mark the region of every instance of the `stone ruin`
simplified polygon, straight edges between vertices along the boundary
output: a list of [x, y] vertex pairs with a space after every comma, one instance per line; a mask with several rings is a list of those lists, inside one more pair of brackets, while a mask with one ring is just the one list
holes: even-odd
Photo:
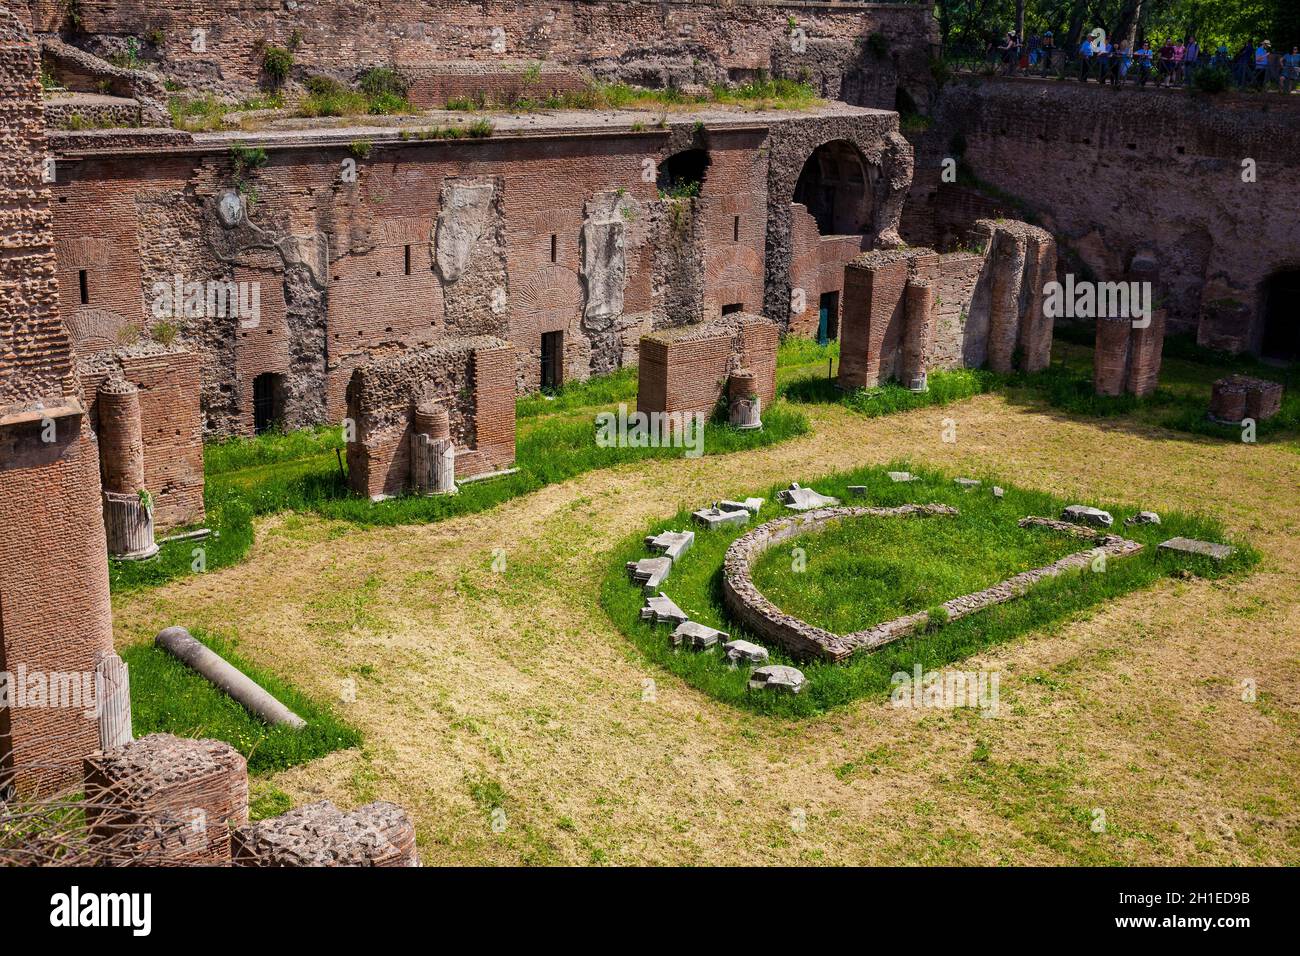
[[[1166, 310], [1163, 306], [1156, 308], [1156, 296], [1159, 289], [1159, 269], [1154, 256], [1148, 253], [1134, 255], [1124, 283], [1149, 283], [1152, 290], [1152, 314], [1136, 319], [1129, 309], [1114, 309], [1108, 300], [1106, 307], [1107, 315], [1096, 318], [1094, 362], [1094, 389], [1098, 395], [1115, 396], [1127, 393], [1140, 398], [1152, 394], [1158, 385], [1166, 323]], [[1117, 286], [1105, 284], [1098, 293], [1098, 298], [1109, 295], [1105, 290]]]
[[1240, 425], [1248, 418], [1256, 422], [1266, 421], [1280, 412], [1284, 388], [1281, 383], [1243, 375], [1231, 375], [1213, 382], [1210, 405], [1207, 415], [1210, 420], [1221, 424]]
[[710, 416], [725, 396], [731, 422], [741, 427], [759, 427], [761, 410], [774, 400], [778, 327], [762, 316], [741, 313], [709, 322], [681, 326], [654, 333], [641, 338], [638, 372], [638, 411]]
[[515, 413], [514, 350], [503, 340], [487, 336], [458, 339], [404, 352], [389, 358], [370, 362], [355, 369], [348, 387], [348, 419], [355, 430], [347, 446], [348, 480], [354, 492], [374, 499], [413, 491], [426, 494], [455, 492], [454, 479], [488, 474], [512, 465], [515, 455]]
[[[183, 522], [202, 514], [202, 471], [197, 420], [197, 362], [188, 351], [153, 345], [78, 357], [61, 315], [59, 275], [49, 189], [44, 181], [45, 131], [36, 47], [24, 22], [0, 7], [0, 141], [7, 157], [0, 180], [0, 435], [0, 678], [5, 692], [0, 712], [0, 863], [49, 865], [230, 864], [233, 828], [247, 824], [248, 784], [245, 759], [226, 743], [158, 735], [132, 740], [128, 671], [113, 649], [107, 549], [139, 557], [153, 547], [154, 521]], [[400, 810], [388, 807], [354, 810], [347, 825], [317, 827], [300, 859], [315, 863], [413, 861], [413, 831]]]
[[980, 252], [939, 253], [925, 247], [866, 252], [846, 266], [838, 384], [845, 389], [868, 388], [896, 379], [912, 390], [925, 391], [927, 373], [931, 368], [987, 367], [1001, 373], [1017, 369], [1031, 372], [1045, 369], [1049, 365], [1053, 324], [1043, 308], [1043, 289], [1056, 273], [1056, 246], [1051, 236], [1042, 229], [1018, 222], [979, 220], [971, 233]]

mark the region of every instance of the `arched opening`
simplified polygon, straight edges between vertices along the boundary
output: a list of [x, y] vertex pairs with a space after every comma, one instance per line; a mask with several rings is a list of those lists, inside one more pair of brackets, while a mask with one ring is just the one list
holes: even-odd
[[1263, 304], [1263, 322], [1260, 352], [1262, 357], [1279, 360], [1294, 361], [1300, 360], [1300, 268], [1276, 273], [1265, 281], [1262, 294]]
[[264, 373], [256, 376], [253, 383], [253, 413], [255, 433], [261, 434], [274, 428], [283, 422], [283, 375], [274, 373]]
[[854, 235], [868, 232], [871, 210], [871, 191], [867, 165], [857, 148], [850, 142], [841, 140], [827, 143], [817, 148], [805, 163], [796, 184], [793, 201], [805, 206], [816, 222], [821, 235]]
[[702, 190], [710, 162], [709, 156], [706, 150], [697, 148], [683, 151], [669, 157], [658, 167], [657, 184], [660, 194], [674, 198], [691, 198], [699, 195]]

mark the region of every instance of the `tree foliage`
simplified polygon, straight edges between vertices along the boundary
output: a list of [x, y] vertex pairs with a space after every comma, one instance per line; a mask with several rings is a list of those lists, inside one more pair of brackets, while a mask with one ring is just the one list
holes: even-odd
[[1234, 48], [1249, 40], [1271, 39], [1274, 49], [1287, 49], [1300, 43], [1300, 3], [1295, 0], [936, 0], [936, 12], [945, 46], [982, 49], [991, 41], [997, 41], [1015, 27], [1022, 6], [1026, 35], [1052, 30], [1059, 46], [1074, 47], [1084, 33], [1098, 26], [1110, 36], [1125, 36], [1133, 29], [1138, 37], [1152, 41], [1195, 34], [1203, 46], [1222, 43]]

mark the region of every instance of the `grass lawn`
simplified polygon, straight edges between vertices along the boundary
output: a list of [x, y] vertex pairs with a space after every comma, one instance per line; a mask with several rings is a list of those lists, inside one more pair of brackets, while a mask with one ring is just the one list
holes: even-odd
[[[611, 554], [601, 594], [602, 605], [615, 623], [649, 659], [724, 702], [761, 712], [790, 717], [813, 716], [867, 695], [887, 694], [892, 674], [920, 664], [928, 671], [958, 661], [987, 647], [1082, 616], [1102, 603], [1174, 573], [1214, 577], [1241, 571], [1257, 562], [1256, 552], [1237, 541], [1238, 552], [1220, 567], [1203, 558], [1181, 558], [1156, 551], [1155, 544], [1177, 535], [1224, 542], [1224, 532], [1215, 520], [1172, 512], [1162, 514], [1163, 523], [1121, 529], [1124, 535], [1147, 545], [1142, 553], [1108, 562], [1104, 573], [1087, 569], [1040, 582], [1024, 596], [836, 664], [793, 660], [779, 648], [769, 647], [772, 663], [796, 664], [810, 683], [799, 696], [753, 694], [747, 691], [748, 669], [731, 669], [716, 650], [700, 654], [673, 651], [667, 627], [641, 621], [642, 591], [628, 581], [625, 563], [648, 555], [643, 536], [665, 530], [696, 529], [695, 546], [675, 565], [662, 590], [693, 619], [728, 632], [733, 637], [764, 643], [729, 621], [721, 599], [721, 567], [726, 548], [745, 528], [705, 531], [695, 526], [685, 508], [671, 519], [656, 522], [623, 541]], [[1084, 547], [1038, 531], [1017, 534], [1016, 521], [1026, 515], [1057, 517], [1068, 501], [981, 475], [984, 485], [967, 493], [953, 483], [952, 476], [899, 462], [885, 468], [865, 467], [800, 483], [845, 501], [880, 506], [935, 502], [953, 504], [962, 511], [957, 519], [940, 516], [896, 520], [884, 541], [875, 535], [890, 519], [865, 525], [847, 522], [818, 541], [815, 532], [806, 541], [811, 584], [790, 583], [791, 548], [776, 547], [759, 561], [764, 580], [779, 590], [767, 595], [782, 608], [828, 625], [843, 620], [859, 628], [957, 596]], [[748, 527], [790, 512], [774, 501], [779, 485], [751, 492], [765, 496], [764, 508]], [[1120, 522], [1140, 508], [1104, 502], [1086, 502], [1105, 508]], [[902, 469], [923, 476], [921, 482], [893, 483], [884, 472]], [[854, 573], [895, 575], [892, 585], [862, 579]], [[867, 485], [866, 498], [849, 499], [849, 484]], [[919, 602], [909, 605], [889, 589], [896, 585]], [[819, 592], [835, 594], [830, 607], [818, 606]], [[995, 483], [1005, 486], [1005, 498], [994, 498], [989, 488]], [[854, 563], [842, 573], [834, 565], [837, 555]], [[870, 544], [869, 554], [857, 553], [855, 545]], [[700, 502], [716, 496], [700, 488]]]
[[[636, 378], [634, 369], [570, 386], [551, 401], [531, 395], [519, 400], [523, 412], [517, 424], [516, 473], [463, 486], [456, 496], [403, 496], [376, 503], [352, 494], [347, 486], [341, 427], [326, 427], [228, 440], [205, 447], [205, 495], [207, 523], [217, 533], [206, 540], [177, 542], [162, 546], [158, 558], [144, 562], [110, 562], [110, 583], [115, 592], [157, 585], [200, 569], [212, 570], [241, 561], [252, 544], [252, 517], [290, 511], [315, 514], [360, 525], [395, 525], [430, 522], [479, 511], [588, 471], [640, 460], [682, 457], [684, 449], [599, 447], [595, 440], [595, 414], [618, 403], [635, 401]], [[703, 455], [716, 455], [769, 446], [807, 433], [809, 425], [803, 412], [779, 400], [763, 412], [764, 429], [744, 432], [720, 422], [705, 425]]]
[[[1024, 570], [1044, 566], [1085, 547], [1083, 542], [1038, 528], [1022, 528], [998, 509], [965, 509], [961, 515], [892, 518], [876, 517], [840, 520], [763, 552], [751, 572], [757, 588], [783, 611], [834, 633], [846, 634], [992, 586]], [[802, 561], [795, 562], [796, 548]]]
[[318, 758], [333, 751], [360, 745], [361, 733], [335, 716], [330, 707], [309, 698], [288, 683], [240, 658], [235, 643], [214, 634], [195, 631], [194, 636], [251, 678], [307, 722], [303, 729], [267, 725], [206, 679], [152, 644], [137, 644], [124, 648], [121, 655], [130, 668], [133, 730], [137, 738], [153, 733], [168, 733], [187, 738], [215, 738], [229, 743], [247, 758], [250, 774], [267, 774]]

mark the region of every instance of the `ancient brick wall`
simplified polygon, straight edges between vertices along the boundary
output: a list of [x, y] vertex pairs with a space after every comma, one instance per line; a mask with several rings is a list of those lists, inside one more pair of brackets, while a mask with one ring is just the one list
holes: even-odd
[[[928, 369], [984, 366], [1007, 372], [1014, 367], [1039, 372], [1049, 364], [1053, 322], [1043, 307], [1044, 286], [1056, 276], [1056, 247], [1051, 237], [1041, 229], [1010, 220], [978, 220], [969, 231], [969, 241], [976, 250], [942, 254], [924, 247], [866, 252], [853, 260], [845, 269], [842, 313], [839, 382], [842, 388], [874, 387], [890, 379], [902, 378], [908, 365], [911, 379]], [[908, 360], [908, 343], [914, 355]]]
[[775, 399], [776, 350], [779, 336], [775, 323], [756, 315], [736, 314], [719, 320], [660, 331], [641, 338], [638, 389], [638, 411], [712, 415], [726, 386], [729, 373], [742, 367], [753, 373], [763, 408]]
[[[1257, 350], [1263, 335], [1263, 284], [1272, 273], [1299, 265], [1293, 226], [1300, 216], [1300, 102], [1234, 93], [1201, 98], [1178, 91], [1116, 91], [1071, 83], [990, 80], [949, 83], [934, 110], [936, 135], [921, 138], [918, 184], [931, 180], [956, 139], [974, 175], [1007, 197], [1014, 197], [1061, 243], [1063, 259], [1074, 272], [1086, 267], [1098, 280], [1120, 280], [1136, 251], [1150, 246], [1160, 265], [1170, 330], [1195, 330], [1202, 345], [1235, 350]], [[928, 192], [914, 192], [905, 217], [905, 234], [923, 237], [926, 221], [947, 220], [946, 204], [971, 202], [967, 188], [938, 184]]]
[[[805, 336], [816, 336], [819, 326], [821, 296], [827, 293], [840, 293], [836, 300], [835, 314], [827, 317], [838, 326], [846, 264], [863, 252], [867, 244], [867, 237], [858, 235], [838, 236], [821, 236], [816, 223], [805, 207], [796, 203], [792, 210], [792, 256], [790, 279], [793, 296], [789, 332]], [[804, 309], [796, 314], [794, 310], [796, 303], [803, 303]]]
[[355, 492], [369, 496], [401, 494], [410, 490], [412, 417], [415, 407], [432, 401], [449, 411], [450, 436], [456, 447], [456, 475], [466, 477], [503, 468], [513, 462], [515, 445], [515, 396], [512, 349], [507, 342], [485, 336], [445, 341], [355, 367], [347, 393], [347, 411], [356, 428], [356, 440], [348, 444], [349, 482]]
[[[828, 116], [802, 116], [768, 125], [671, 123], [666, 129], [502, 135], [480, 140], [413, 142], [389, 134], [365, 155], [323, 135], [289, 148], [268, 147], [265, 165], [239, 171], [226, 151], [193, 146], [101, 151], [82, 137], [61, 161], [55, 191], [62, 300], [77, 352], [90, 355], [167, 326], [199, 357], [206, 432], [250, 434], [257, 376], [278, 375], [276, 418], [293, 427], [343, 417], [351, 372], [359, 363], [444, 339], [483, 334], [506, 338], [516, 347], [518, 388], [531, 391], [541, 384], [543, 334], [562, 334], [561, 381], [580, 380], [634, 360], [639, 336], [658, 328], [716, 317], [726, 308], [758, 312], [776, 275], [788, 286], [792, 246], [773, 225], [768, 154], [778, 138], [786, 217], [795, 178], [817, 145], [846, 138], [879, 166], [884, 207], [896, 192], [889, 184], [898, 172], [883, 141], [897, 120], [889, 114], [837, 109]], [[159, 295], [179, 279], [185, 284], [232, 283], [259, 289], [257, 318], [159, 309]], [[700, 196], [690, 200], [663, 200], [645, 168], [691, 148], [706, 150], [709, 160]], [[814, 295], [836, 288], [837, 265], [873, 238], [823, 239], [804, 234], [800, 270], [815, 269]], [[233, 204], [239, 221], [226, 224], [217, 213], [222, 202]], [[887, 211], [877, 221], [886, 234], [898, 220]]]
[[[79, 680], [92, 673], [101, 654], [112, 650], [111, 615], [96, 443], [83, 409], [70, 344], [60, 321], [50, 194], [41, 177], [46, 150], [36, 50], [26, 29], [12, 13], [0, 6], [0, 150], [6, 158], [0, 166], [0, 673], [38, 675], [47, 682], [55, 674]], [[83, 701], [12, 702], [0, 710], [0, 788], [12, 781], [23, 791], [52, 789], [80, 776], [80, 758], [98, 745], [98, 725]]]
[[[101, 53], [119, 48], [122, 37], [162, 31], [160, 45], [141, 43], [145, 55], [192, 87], [248, 90], [259, 82], [262, 44], [293, 45], [299, 70], [350, 75], [369, 66], [423, 66], [438, 60], [493, 62], [538, 61], [584, 66], [599, 77], [660, 86], [744, 79], [783, 68], [832, 85], [847, 64], [857, 97], [869, 96], [877, 75], [895, 73], [918, 92], [928, 85], [928, 58], [938, 40], [932, 5], [722, 0], [558, 0], [545, 3], [516, 0], [377, 0], [361, 5], [349, 0], [298, 0], [291, 9], [279, 0], [78, 0], [84, 43]], [[35, 29], [56, 33], [68, 16], [63, 0], [33, 0]], [[878, 32], [888, 45], [883, 60], [862, 58], [859, 40]], [[203, 50], [194, 50], [192, 30], [203, 30]], [[804, 42], [793, 44], [791, 18]], [[893, 107], [891, 83], [887, 102], [867, 104]]]
[[177, 526], [200, 522], [204, 517], [204, 484], [200, 387], [200, 363], [197, 354], [181, 348], [148, 343], [111, 350], [82, 361], [81, 377], [87, 400], [87, 415], [92, 424], [99, 421], [97, 394], [99, 385], [108, 378], [119, 376], [139, 388], [141, 435], [144, 445], [144, 486], [154, 498], [155, 530], [161, 532]]

